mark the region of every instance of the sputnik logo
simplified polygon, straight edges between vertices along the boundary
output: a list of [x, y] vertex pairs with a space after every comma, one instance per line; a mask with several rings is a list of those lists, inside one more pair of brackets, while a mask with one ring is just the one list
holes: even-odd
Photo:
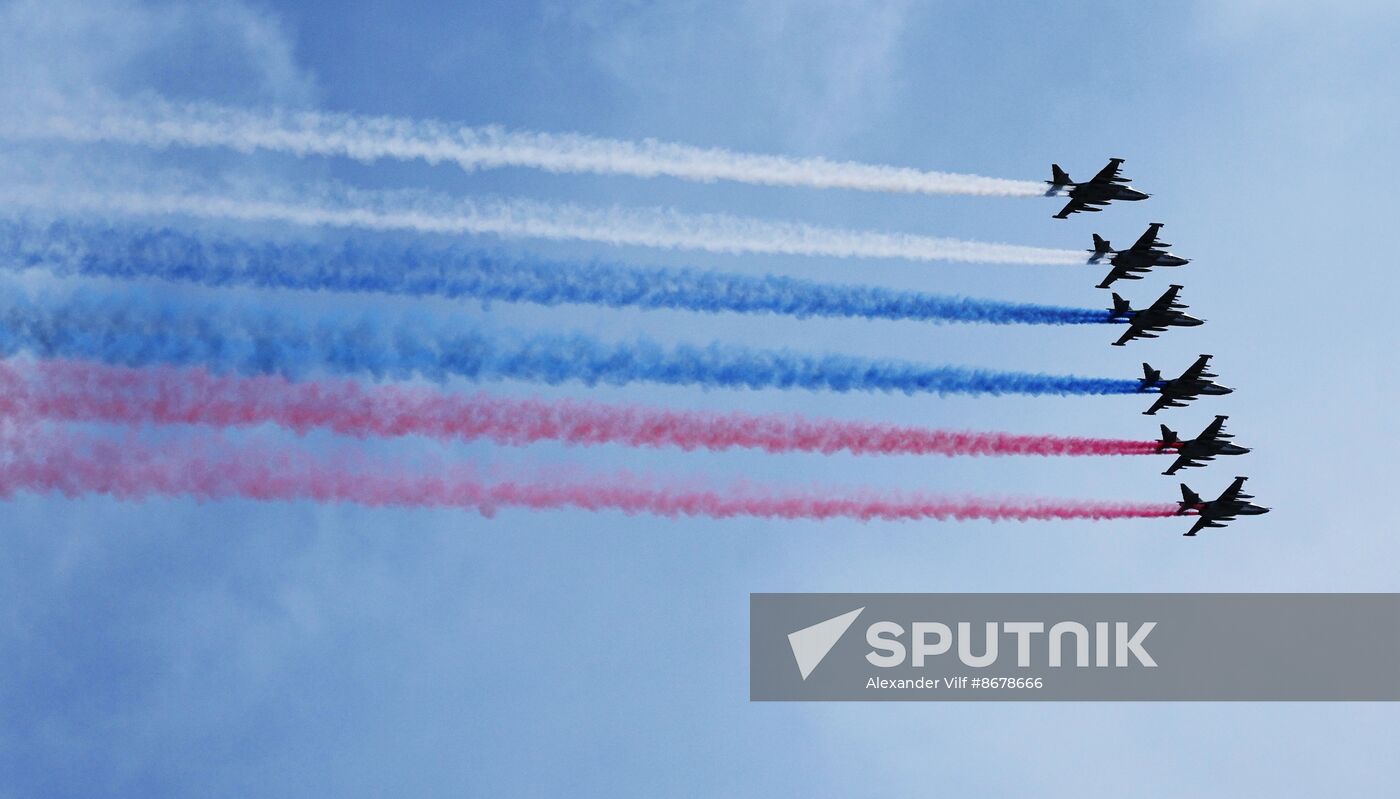
[[793, 632], [787, 636], [801, 676], [804, 681], [821, 662], [842, 637], [864, 609], [863, 607]]

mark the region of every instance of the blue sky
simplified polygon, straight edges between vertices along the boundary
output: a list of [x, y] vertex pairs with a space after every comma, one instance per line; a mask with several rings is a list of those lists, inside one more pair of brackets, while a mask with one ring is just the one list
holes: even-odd
[[[1396, 439], [1393, 229], [1400, 102], [1392, 86], [1400, 12], [1387, 3], [1015, 4], [859, 2], [641, 3], [77, 3], [11, 2], [0, 9], [0, 102], [16, 108], [36, 91], [137, 93], [494, 124], [1041, 179], [1055, 160], [1080, 177], [1115, 155], [1151, 200], [1057, 222], [1051, 200], [893, 196], [502, 170], [466, 174], [453, 167], [108, 147], [7, 147], [6, 160], [38, 157], [64, 180], [113, 165], [268, 179], [708, 211], [1041, 246], [1088, 247], [1091, 231], [1126, 244], [1152, 220], [1192, 264], [1170, 275], [1208, 325], [1113, 349], [1106, 329], [1009, 329], [426, 302], [503, 328], [584, 330], [612, 340], [643, 333], [665, 341], [720, 341], [1014, 369], [1132, 377], [1144, 359], [1172, 374], [1206, 351], [1236, 394], [1173, 411], [1161, 420], [1193, 433], [1221, 412], [1253, 455], [1188, 472], [1187, 482], [1209, 496], [1240, 472], [1273, 514], [1187, 541], [1176, 522], [893, 524], [662, 520], [616, 514], [370, 510], [347, 506], [19, 496], [0, 507], [0, 796], [329, 795], [840, 795], [844, 794], [1291, 795], [1374, 793], [1393, 784], [1395, 708], [1377, 705], [886, 705], [752, 704], [747, 701], [747, 593], [762, 591], [1396, 591], [1397, 520], [1386, 444]], [[537, 447], [509, 451], [473, 443], [448, 454], [525, 468], [551, 463], [800, 485], [809, 483], [1169, 501], [1177, 488], [1154, 461], [817, 457]], [[1141, 398], [944, 398], [497, 383], [501, 393], [872, 419], [939, 426], [1142, 438], [1157, 432]], [[577, 244], [482, 241], [482, 245], [565, 258], [601, 257], [1070, 305], [1104, 304], [1098, 268], [925, 264], [798, 257], [718, 256]], [[262, 293], [269, 305], [360, 308], [377, 300]], [[1153, 298], [1170, 280], [1158, 273], [1124, 291], [1138, 303]], [[382, 446], [411, 457], [438, 448], [410, 440]], [[248, 235], [313, 236], [273, 227]]]

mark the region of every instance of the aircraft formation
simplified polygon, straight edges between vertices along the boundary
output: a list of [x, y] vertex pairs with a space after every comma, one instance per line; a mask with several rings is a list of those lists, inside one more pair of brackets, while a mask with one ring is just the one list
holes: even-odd
[[[1110, 265], [1110, 270], [1096, 287], [1107, 290], [1117, 280], [1139, 280], [1154, 269], [1184, 266], [1190, 261], [1167, 251], [1171, 245], [1158, 238], [1163, 223], [1153, 222], [1129, 249], [1114, 249], [1110, 241], [1095, 233], [1088, 263]], [[1130, 180], [1121, 174], [1122, 158], [1114, 158], [1089, 181], [1075, 183], [1058, 164], [1052, 164], [1052, 175], [1046, 196], [1068, 196], [1070, 201], [1053, 217], [1061, 220], [1081, 212], [1097, 212], [1114, 201], [1141, 201], [1151, 196], [1132, 187]], [[1112, 304], [1108, 309], [1112, 321], [1127, 322], [1128, 328], [1112, 345], [1121, 347], [1134, 340], [1154, 338], [1171, 327], [1195, 327], [1206, 321], [1186, 314], [1187, 306], [1179, 300], [1184, 285], [1174, 283], [1150, 305], [1136, 309], [1117, 293], [1112, 293]], [[1233, 390], [1214, 381], [1219, 376], [1209, 371], [1211, 355], [1203, 354], [1177, 378], [1163, 379], [1161, 371], [1143, 362], [1142, 390], [1157, 389], [1160, 393], [1144, 415], [1154, 415], [1163, 408], [1182, 407], [1201, 396], [1229, 395]], [[1186, 441], [1163, 423], [1157, 452], [1176, 454], [1175, 460], [1162, 474], [1175, 475], [1180, 469], [1203, 466], [1217, 457], [1247, 454], [1250, 449], [1231, 442], [1233, 436], [1223, 431], [1227, 416], [1219, 414], [1199, 435]], [[1252, 503], [1254, 497], [1243, 492], [1245, 476], [1239, 476], [1214, 500], [1205, 500], [1183, 482], [1177, 515], [1195, 514], [1197, 521], [1184, 535], [1195, 537], [1202, 529], [1222, 527], [1239, 516], [1265, 514], [1271, 509]]]
[[[1190, 263], [1159, 238], [1163, 225], [1154, 222], [1126, 249], [1094, 234], [1088, 257], [1070, 250], [863, 231], [646, 208], [606, 213], [537, 201], [399, 200], [388, 194], [347, 192], [334, 185], [265, 202], [241, 193], [97, 193], [72, 205], [57, 191], [15, 191], [16, 205], [61, 214], [55, 225], [0, 218], [0, 274], [40, 267], [74, 280], [147, 281], [171, 286], [30, 294], [22, 285], [0, 292], [0, 383], [24, 401], [0, 413], [62, 424], [94, 420], [128, 426], [193, 422], [223, 430], [257, 422], [304, 432], [308, 419], [342, 437], [434, 435], [514, 447], [539, 441], [777, 452], [952, 455], [1172, 455], [1167, 475], [1249, 451], [1224, 432], [1224, 415], [1188, 441], [1164, 425], [1160, 441], [891, 427], [877, 423], [547, 400], [518, 404], [485, 392], [467, 398], [446, 388], [448, 380], [527, 382], [972, 395], [1088, 396], [1154, 394], [1147, 416], [1233, 390], [1216, 382], [1208, 354], [1174, 377], [1143, 363], [1142, 380], [944, 365], [725, 344], [665, 344], [645, 336], [621, 341], [543, 327], [498, 332], [474, 316], [402, 307], [419, 298], [638, 309], [859, 319], [1117, 327], [1116, 348], [1205, 322], [1189, 313], [1180, 282], [1140, 308], [1122, 297], [1123, 285]], [[1242, 493], [1243, 477], [1210, 502], [1183, 486], [1181, 503], [883, 495], [838, 498], [777, 487], [727, 494], [606, 477], [481, 482], [469, 474], [452, 486], [407, 464], [364, 474], [309, 453], [306, 468], [279, 470], [270, 489], [263, 468], [267, 457], [303, 458], [294, 447], [271, 457], [259, 449], [183, 448], [164, 439], [96, 457], [104, 432], [89, 445], [54, 428], [41, 443], [0, 441], [0, 459], [25, 456], [0, 470], [0, 496], [15, 489], [113, 494], [275, 497], [441, 507], [615, 510], [718, 518], [1007, 520], [1199, 517], [1187, 535], [1265, 510]], [[1050, 184], [821, 159], [798, 159], [648, 142], [514, 134], [349, 116], [287, 118], [234, 108], [190, 114], [176, 106], [140, 104], [112, 117], [74, 118], [33, 134], [75, 143], [261, 149], [292, 155], [454, 162], [471, 172], [492, 163], [573, 172], [886, 192], [1019, 197], [1067, 196], [1058, 219], [1150, 197], [1123, 177], [1120, 157], [1082, 183], [1054, 164]], [[482, 236], [738, 253], [996, 263], [1087, 264], [1112, 299], [1107, 310], [947, 296], [886, 287], [831, 285], [795, 278], [485, 252], [469, 240]], [[141, 220], [151, 213], [278, 225], [347, 228], [343, 244], [274, 243], [251, 232], [158, 230]], [[280, 293], [322, 292], [369, 305], [373, 296], [406, 298], [357, 317], [220, 294], [235, 286]], [[388, 387], [367, 399], [374, 384], [420, 378], [440, 386], [409, 395]], [[177, 283], [210, 288], [208, 305], [194, 306]], [[126, 463], [159, 463], [128, 482]]]

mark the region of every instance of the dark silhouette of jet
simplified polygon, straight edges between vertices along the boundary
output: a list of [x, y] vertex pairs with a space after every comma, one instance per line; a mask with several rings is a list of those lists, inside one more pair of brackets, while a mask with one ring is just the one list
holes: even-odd
[[1135, 201], [1146, 199], [1149, 195], [1131, 188], [1129, 179], [1119, 175], [1123, 158], [1112, 158], [1107, 165], [1088, 182], [1074, 183], [1068, 174], [1057, 164], [1052, 164], [1052, 180], [1046, 181], [1051, 187], [1045, 196], [1056, 196], [1063, 192], [1070, 197], [1070, 201], [1054, 218], [1065, 219], [1070, 215], [1081, 211], [1096, 212], [1114, 200]]
[[1110, 310], [1113, 320], [1127, 320], [1129, 328], [1113, 345], [1122, 347], [1129, 341], [1139, 338], [1158, 338], [1157, 334], [1172, 326], [1187, 326], [1192, 327], [1201, 325], [1205, 322], [1182, 312], [1187, 306], [1176, 301], [1182, 286], [1174, 284], [1149, 307], [1138, 310], [1132, 309], [1129, 303], [1116, 293], [1112, 295], [1114, 304]]
[[1089, 264], [1101, 263], [1106, 259], [1113, 267], [1097, 288], [1107, 288], [1117, 279], [1136, 280], [1156, 266], [1170, 267], [1184, 265], [1190, 261], [1165, 251], [1169, 244], [1157, 240], [1157, 234], [1163, 223], [1151, 223], [1148, 229], [1130, 248], [1123, 250], [1113, 250], [1110, 242], [1097, 235], [1093, 234], [1094, 246]]
[[1232, 484], [1215, 500], [1205, 501], [1185, 484], [1181, 484], [1182, 500], [1176, 515], [1185, 515], [1194, 511], [1199, 517], [1193, 527], [1183, 535], [1194, 536], [1205, 527], [1224, 527], [1225, 523], [1233, 520], [1240, 515], [1261, 515], [1267, 513], [1272, 509], [1253, 504], [1249, 501], [1255, 497], [1242, 492], [1242, 487], [1247, 478], [1242, 476], [1237, 476]]
[[1232, 393], [1233, 389], [1218, 384], [1213, 381], [1218, 375], [1208, 372], [1210, 354], [1201, 354], [1198, 359], [1177, 378], [1162, 381], [1161, 372], [1152, 368], [1148, 363], [1142, 363], [1144, 374], [1138, 391], [1148, 391], [1154, 388], [1160, 390], [1160, 395], [1143, 415], [1154, 415], [1164, 407], [1183, 407], [1190, 401], [1202, 395], [1218, 396]]
[[1178, 457], [1163, 474], [1172, 475], [1182, 468], [1200, 466], [1220, 455], [1236, 455], [1248, 453], [1250, 449], [1228, 442], [1233, 436], [1223, 432], [1223, 425], [1228, 417], [1224, 415], [1217, 415], [1212, 423], [1205, 428], [1199, 436], [1189, 441], [1184, 441], [1173, 431], [1165, 425], [1160, 425], [1162, 437], [1158, 447], [1159, 452], [1174, 450]]

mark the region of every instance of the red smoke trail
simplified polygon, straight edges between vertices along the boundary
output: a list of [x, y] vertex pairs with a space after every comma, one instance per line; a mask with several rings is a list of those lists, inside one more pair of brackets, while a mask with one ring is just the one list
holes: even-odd
[[774, 452], [800, 451], [828, 453], [946, 455], [1144, 455], [1158, 453], [1157, 442], [1147, 441], [948, 431], [789, 416], [706, 413], [564, 401], [508, 399], [485, 395], [455, 396], [423, 388], [362, 385], [348, 381], [290, 382], [283, 378], [219, 376], [200, 368], [154, 367], [140, 370], [69, 361], [0, 363], [0, 413], [73, 421], [94, 419], [119, 423], [190, 423], [224, 426], [272, 423], [299, 431], [320, 427], [353, 437], [420, 435], [446, 440], [486, 438], [502, 444], [521, 445], [547, 439], [569, 443], [713, 449], [750, 448]]
[[291, 449], [251, 445], [235, 446], [216, 436], [155, 445], [138, 441], [72, 437], [33, 425], [19, 432], [0, 436], [0, 498], [19, 491], [58, 492], [65, 495], [104, 494], [122, 498], [186, 496], [212, 500], [236, 497], [260, 500], [343, 502], [379, 507], [441, 507], [471, 509], [490, 515], [500, 508], [616, 510], [629, 514], [790, 519], [968, 520], [1101, 519], [1169, 517], [1177, 510], [1174, 503], [1083, 502], [1042, 499], [941, 498], [918, 494], [769, 491], [749, 485], [726, 491], [660, 486], [632, 476], [528, 481], [483, 479], [471, 466], [455, 465], [429, 473], [408, 473], [341, 452], [317, 459]]

